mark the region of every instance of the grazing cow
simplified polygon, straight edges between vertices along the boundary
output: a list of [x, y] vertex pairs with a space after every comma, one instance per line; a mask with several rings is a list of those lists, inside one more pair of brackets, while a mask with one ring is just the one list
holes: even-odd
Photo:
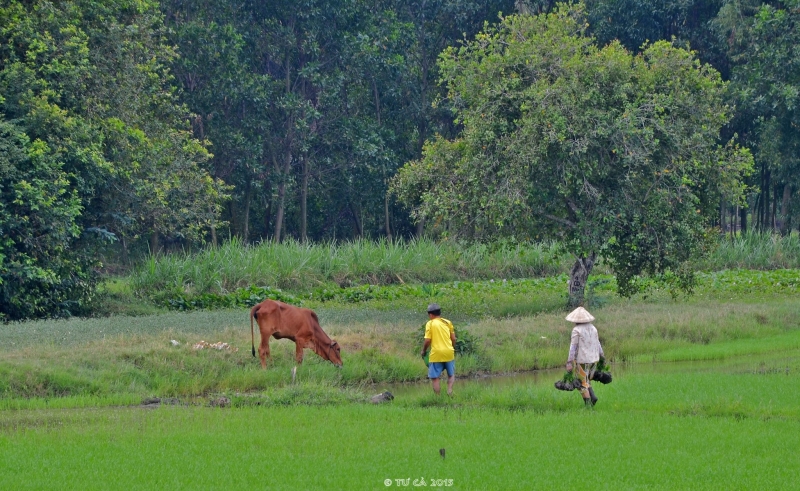
[[[255, 350], [253, 320], [255, 319], [259, 326], [261, 337], [259, 352], [262, 368], [266, 368], [266, 359], [270, 356], [269, 343], [270, 335], [276, 339], [288, 338], [295, 342], [296, 346], [295, 358], [298, 365], [302, 363], [304, 347], [313, 349], [316, 354], [338, 367], [342, 366], [339, 343], [330, 339], [320, 326], [317, 315], [311, 310], [294, 306], [281, 302], [267, 299], [251, 308], [251, 325], [252, 353], [255, 358]], [[294, 381], [297, 366], [292, 371]]]

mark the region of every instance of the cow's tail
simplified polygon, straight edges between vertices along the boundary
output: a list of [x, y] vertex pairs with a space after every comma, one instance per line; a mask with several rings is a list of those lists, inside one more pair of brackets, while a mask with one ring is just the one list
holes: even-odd
[[253, 322], [256, 315], [256, 311], [258, 306], [257, 304], [256, 306], [252, 307], [250, 312], [251, 330], [251, 340], [252, 354], [254, 358], [256, 355], [254, 343], [254, 329]]

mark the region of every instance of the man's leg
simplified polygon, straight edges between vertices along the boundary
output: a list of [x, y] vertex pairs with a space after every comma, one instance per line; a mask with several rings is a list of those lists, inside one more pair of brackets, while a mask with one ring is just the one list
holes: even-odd
[[589, 394], [592, 405], [594, 405], [597, 403], [598, 399], [595, 394], [592, 387], [590, 386], [588, 389]]
[[433, 390], [436, 395], [439, 395], [440, 391], [440, 379], [438, 378], [434, 378], [436, 379], [431, 379], [432, 383]]
[[446, 368], [448, 376], [447, 387], [447, 394], [452, 395], [454, 380], [455, 382], [455, 365], [454, 360], [446, 363]]

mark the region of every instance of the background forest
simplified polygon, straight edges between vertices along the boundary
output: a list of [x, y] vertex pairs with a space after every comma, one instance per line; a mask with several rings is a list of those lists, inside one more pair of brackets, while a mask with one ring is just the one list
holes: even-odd
[[[17, 319], [86, 313], [102, 273], [128, 267], [144, 254], [175, 250], [196, 250], [235, 238], [241, 243], [411, 238], [441, 232], [441, 224], [419, 219], [389, 186], [404, 164], [420, 159], [427, 141], [456, 138], [462, 127], [440, 72], [440, 55], [500, 20], [500, 15], [545, 13], [557, 8], [556, 2], [531, 0], [322, 0], [272, 1], [95, 0], [55, 1], [1, 0], [0, 11], [0, 318]], [[727, 81], [724, 97], [732, 112], [719, 137], [721, 144], [734, 137], [752, 152], [756, 171], [748, 176], [745, 202], [721, 196], [705, 213], [706, 224], [725, 233], [754, 230], [788, 233], [798, 225], [800, 164], [800, 1], [710, 0], [585, 0], [586, 32], [602, 47], [616, 40], [631, 53], [639, 53], [647, 43], [664, 40], [692, 51]]]

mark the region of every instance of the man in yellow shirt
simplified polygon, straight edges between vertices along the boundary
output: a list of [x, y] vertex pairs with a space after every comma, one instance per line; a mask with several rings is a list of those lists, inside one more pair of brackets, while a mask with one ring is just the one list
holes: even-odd
[[440, 391], [440, 376], [445, 369], [448, 375], [447, 386], [447, 394], [451, 396], [455, 379], [455, 364], [454, 359], [456, 339], [453, 324], [448, 320], [441, 317], [441, 308], [437, 303], [431, 303], [427, 309], [429, 320], [425, 325], [424, 344], [420, 355], [424, 358], [429, 347], [430, 349], [428, 376], [431, 380], [434, 393], [438, 395]]

